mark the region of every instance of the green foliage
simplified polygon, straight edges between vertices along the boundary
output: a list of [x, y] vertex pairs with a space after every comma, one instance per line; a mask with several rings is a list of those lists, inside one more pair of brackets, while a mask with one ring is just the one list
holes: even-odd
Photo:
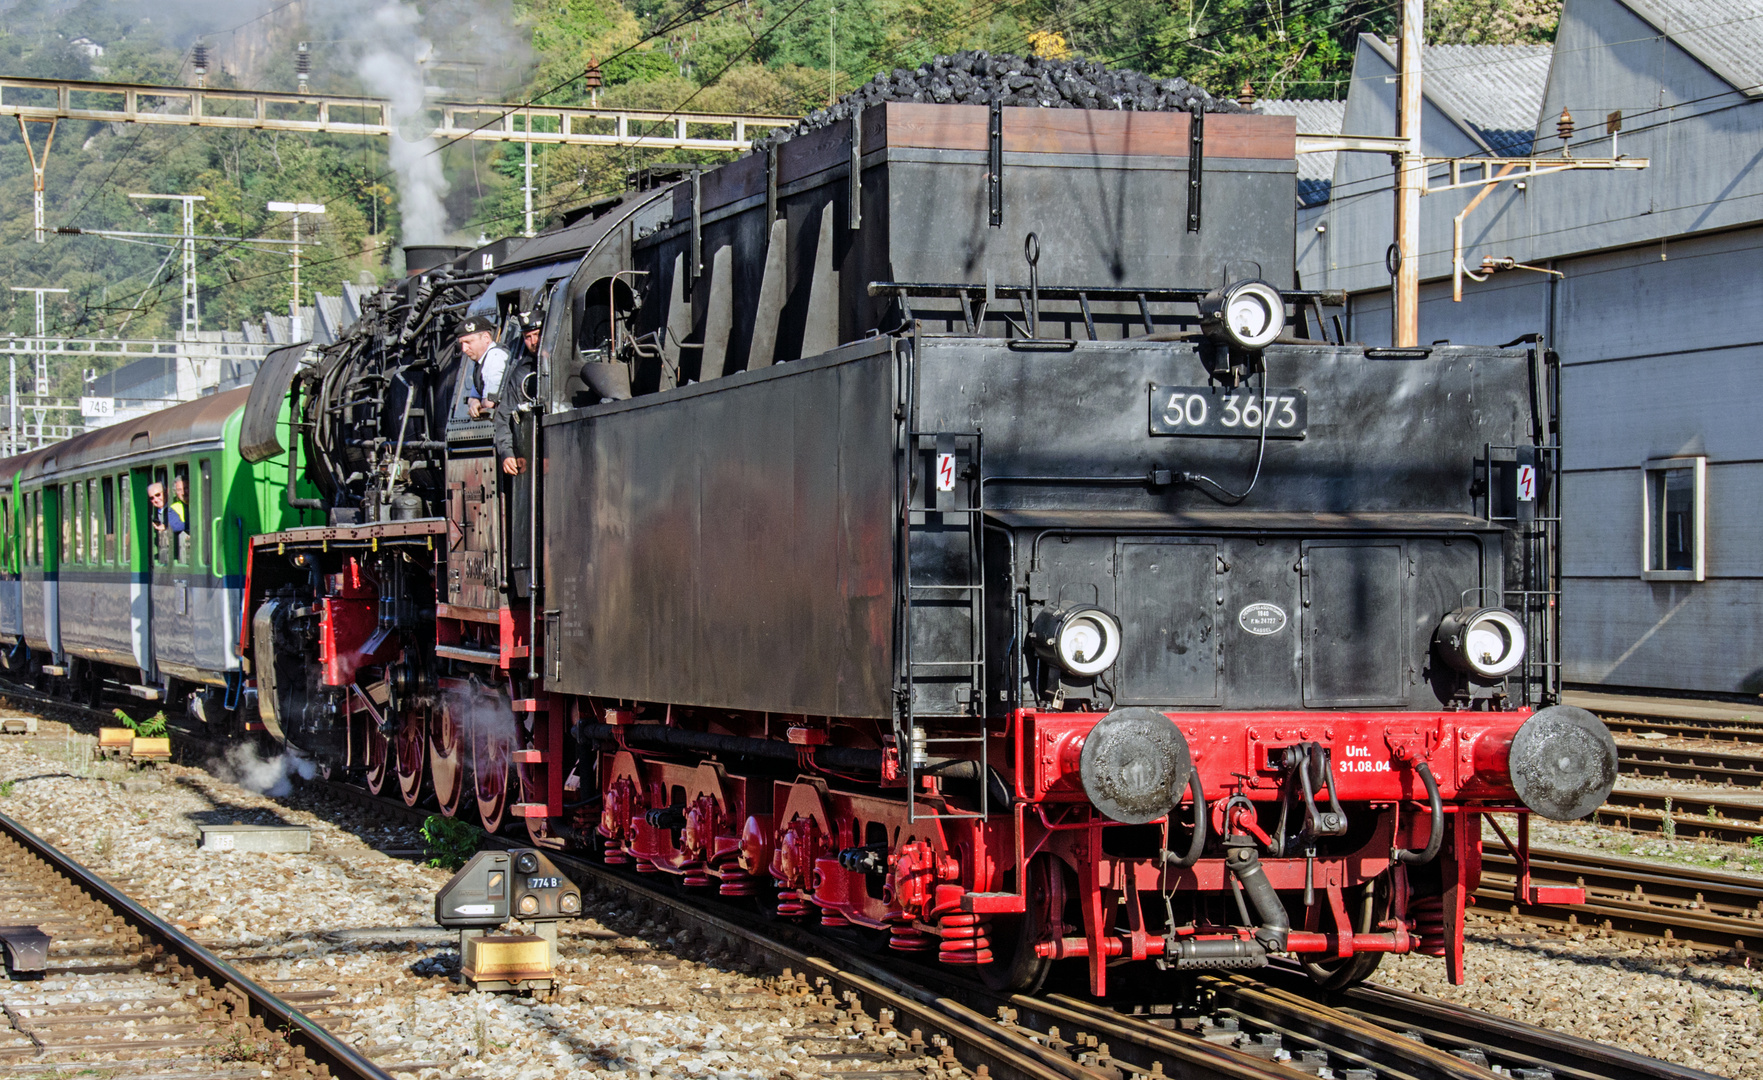
[[484, 831], [468, 822], [439, 815], [430, 815], [421, 827], [421, 834], [425, 840], [428, 866], [457, 871], [477, 850]]
[[119, 708], [112, 712], [122, 723], [133, 731], [136, 736], [144, 738], [154, 738], [163, 737], [167, 734], [168, 726], [166, 714], [162, 711], [156, 712], [153, 716], [139, 721]]
[[0, 798], [5, 798], [9, 797], [13, 794], [17, 781], [9, 779], [10, 780], [0, 781]]

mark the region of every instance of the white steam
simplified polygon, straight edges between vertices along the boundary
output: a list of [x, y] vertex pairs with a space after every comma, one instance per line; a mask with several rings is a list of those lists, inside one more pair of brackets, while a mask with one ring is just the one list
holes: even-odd
[[356, 60], [357, 72], [368, 92], [392, 101], [394, 135], [390, 138], [389, 161], [398, 178], [404, 244], [431, 244], [445, 242], [448, 233], [447, 214], [443, 201], [448, 188], [426, 107], [426, 85], [421, 64], [433, 54], [433, 44], [420, 33], [422, 13], [395, 0], [387, 0], [370, 16], [370, 44]]
[[252, 744], [240, 744], [227, 750], [224, 760], [209, 763], [208, 770], [221, 779], [237, 784], [260, 795], [278, 797], [291, 793], [293, 778], [310, 779], [318, 774], [314, 763], [290, 750], [266, 759], [260, 756]]

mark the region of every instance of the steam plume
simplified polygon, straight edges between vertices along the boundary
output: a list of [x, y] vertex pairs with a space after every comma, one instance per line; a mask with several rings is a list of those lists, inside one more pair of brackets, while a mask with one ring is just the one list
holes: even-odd
[[386, 0], [371, 17], [373, 43], [358, 57], [358, 73], [369, 92], [392, 101], [392, 123], [397, 129], [390, 142], [389, 161], [398, 178], [404, 243], [427, 244], [445, 242], [448, 232], [446, 211], [442, 200], [448, 189], [425, 109], [425, 82], [419, 63], [432, 53], [432, 44], [417, 32], [422, 17], [416, 10], [394, 0]]

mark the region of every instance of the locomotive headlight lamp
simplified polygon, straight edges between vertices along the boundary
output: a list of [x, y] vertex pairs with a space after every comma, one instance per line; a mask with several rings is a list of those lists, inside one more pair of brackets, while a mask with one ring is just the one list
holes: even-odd
[[1218, 343], [1249, 351], [1258, 351], [1273, 343], [1283, 331], [1286, 320], [1284, 299], [1277, 289], [1266, 282], [1252, 279], [1239, 282], [1208, 294], [1198, 302], [1201, 331]]
[[1121, 626], [1114, 616], [1095, 606], [1078, 606], [1069, 608], [1048, 608], [1037, 617], [1033, 631], [1034, 644], [1038, 653], [1073, 675], [1088, 678], [1100, 674], [1113, 664], [1119, 655], [1121, 640]]
[[1502, 607], [1465, 608], [1448, 613], [1435, 633], [1435, 640], [1445, 661], [1458, 670], [1479, 678], [1494, 679], [1503, 677], [1517, 668], [1524, 658], [1527, 642], [1523, 624], [1515, 614]]

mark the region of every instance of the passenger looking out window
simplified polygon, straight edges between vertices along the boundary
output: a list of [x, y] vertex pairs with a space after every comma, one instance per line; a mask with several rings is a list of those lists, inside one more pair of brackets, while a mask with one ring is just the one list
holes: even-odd
[[151, 506], [151, 521], [156, 534], [159, 563], [166, 566], [171, 562], [174, 540], [181, 540], [186, 528], [181, 501], [175, 501], [168, 506], [164, 481], [155, 481], [148, 486], [148, 493]]

